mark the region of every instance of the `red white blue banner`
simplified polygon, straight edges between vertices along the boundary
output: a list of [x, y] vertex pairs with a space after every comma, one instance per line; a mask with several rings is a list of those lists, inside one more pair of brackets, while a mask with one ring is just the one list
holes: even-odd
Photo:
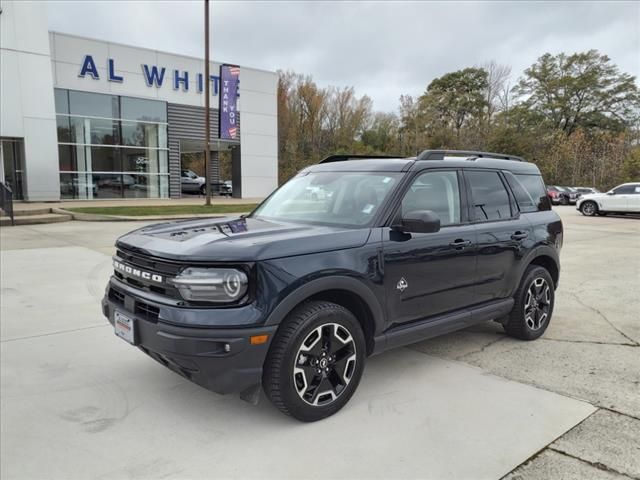
[[237, 138], [239, 133], [238, 126], [238, 118], [237, 105], [239, 82], [240, 67], [231, 65], [221, 65], [220, 70], [220, 79], [219, 110], [220, 114], [219, 129], [219, 138], [233, 140]]

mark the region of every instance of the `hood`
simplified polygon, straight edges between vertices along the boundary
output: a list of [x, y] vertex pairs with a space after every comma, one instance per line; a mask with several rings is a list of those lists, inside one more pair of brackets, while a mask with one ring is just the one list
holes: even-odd
[[116, 245], [156, 257], [184, 261], [236, 262], [241, 261], [255, 261], [358, 247], [366, 243], [370, 233], [370, 228], [348, 229], [341, 227], [315, 226], [314, 225], [285, 223], [252, 218], [231, 217], [170, 222], [153, 225], [133, 231], [119, 238]]
[[607, 196], [607, 194], [605, 193], [590, 193], [588, 194], [583, 194], [580, 196], [580, 200], [591, 199], [597, 200]]

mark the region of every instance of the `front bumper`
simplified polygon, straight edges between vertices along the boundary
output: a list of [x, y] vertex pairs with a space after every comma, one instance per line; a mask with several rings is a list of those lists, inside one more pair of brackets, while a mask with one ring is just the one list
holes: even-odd
[[[221, 394], [239, 393], [261, 384], [263, 364], [277, 326], [236, 328], [228, 327], [203, 328], [201, 327], [179, 326], [163, 322], [161, 317], [155, 318], [146, 312], [142, 314], [138, 308], [130, 305], [137, 305], [135, 298], [131, 298], [130, 292], [118, 291], [125, 294], [124, 299], [114, 299], [110, 292], [112, 287], [111, 282], [102, 301], [102, 312], [113, 326], [115, 310], [135, 320], [135, 346], [169, 369], [205, 388]], [[251, 344], [250, 337], [258, 335], [268, 335], [268, 342], [256, 345]], [[163, 305], [162, 310], [180, 308]], [[215, 315], [215, 309], [205, 311], [210, 315]], [[145, 303], [152, 307], [147, 299]]]

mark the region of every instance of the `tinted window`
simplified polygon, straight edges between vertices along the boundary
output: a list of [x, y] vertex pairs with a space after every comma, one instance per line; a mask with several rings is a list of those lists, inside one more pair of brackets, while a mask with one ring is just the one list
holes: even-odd
[[121, 119], [160, 122], [167, 122], [166, 103], [159, 101], [126, 97], [121, 97]]
[[509, 172], [503, 172], [504, 175], [516, 199], [520, 211], [524, 213], [530, 212], [534, 212], [538, 210], [537, 201], [533, 199], [529, 193], [513, 174]]
[[617, 195], [624, 194], [630, 194], [635, 193], [635, 186], [633, 185], [627, 185], [616, 188], [613, 192]]
[[521, 185], [523, 186], [530, 196], [535, 201], [538, 210], [550, 210], [551, 206], [545, 188], [541, 175], [527, 175], [521, 174], [515, 176]]
[[118, 97], [109, 95], [75, 91], [69, 91], [69, 97], [70, 113], [77, 115], [111, 118], [119, 118]]
[[466, 171], [465, 175], [468, 178], [471, 189], [473, 214], [475, 221], [490, 221], [511, 218], [512, 215], [509, 196], [501, 179], [497, 172], [483, 171]]
[[119, 150], [115, 148], [103, 147], [97, 147], [91, 146], [90, 149], [93, 171], [98, 172], [117, 172], [122, 171], [121, 159]]
[[434, 171], [421, 174], [414, 181], [410, 188], [405, 195], [402, 202], [402, 214], [405, 215], [410, 212], [422, 210], [430, 210], [438, 215], [442, 226], [460, 223], [460, 200], [457, 173], [454, 171]]

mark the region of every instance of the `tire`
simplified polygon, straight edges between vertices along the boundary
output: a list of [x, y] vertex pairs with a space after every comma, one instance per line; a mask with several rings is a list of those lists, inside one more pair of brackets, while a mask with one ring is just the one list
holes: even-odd
[[302, 304], [292, 311], [282, 323], [270, 347], [263, 369], [263, 388], [270, 401], [282, 412], [304, 422], [313, 422], [333, 415], [347, 403], [357, 388], [363, 372], [366, 355], [366, 346], [363, 331], [358, 321], [350, 311], [339, 305], [324, 301], [310, 301]]
[[202, 185], [200, 188], [199, 193], [202, 195], [206, 195], [206, 185]]
[[[545, 268], [537, 265], [530, 265], [525, 271], [519, 287], [514, 295], [514, 305], [503, 326], [508, 335], [523, 340], [534, 340], [540, 337], [546, 330], [552, 317], [555, 297], [555, 291], [552, 277]], [[533, 301], [537, 305], [532, 305]]]
[[586, 216], [593, 216], [599, 213], [598, 210], [597, 204], [593, 201], [588, 200], [590, 201], [586, 201], [581, 204], [580, 209], [581, 213]]

